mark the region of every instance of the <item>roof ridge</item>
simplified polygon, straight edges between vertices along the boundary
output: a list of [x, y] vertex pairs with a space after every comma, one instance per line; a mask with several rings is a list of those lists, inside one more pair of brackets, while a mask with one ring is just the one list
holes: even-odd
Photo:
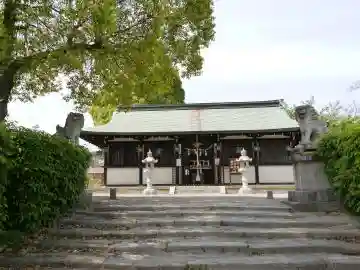
[[247, 108], [270, 107], [280, 107], [283, 102], [283, 99], [277, 99], [275, 100], [252, 101], [232, 102], [218, 102], [196, 103], [172, 104], [135, 104], [128, 106], [119, 106], [117, 111], [122, 111], [129, 110], [133, 111], [152, 110], [177, 110], [181, 109], [185, 110], [208, 109], [213, 109], [236, 108]]

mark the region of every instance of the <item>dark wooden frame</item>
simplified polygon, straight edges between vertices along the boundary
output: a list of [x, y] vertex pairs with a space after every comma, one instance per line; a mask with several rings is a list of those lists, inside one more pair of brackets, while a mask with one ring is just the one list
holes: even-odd
[[[109, 151], [105, 156], [104, 175], [106, 184], [107, 168], [117, 168], [126, 167], [139, 169], [139, 185], [144, 185], [143, 180], [143, 165], [141, 161], [146, 155], [149, 145], [153, 149], [160, 145], [166, 146], [167, 155], [166, 162], [159, 162], [158, 167], [171, 167], [176, 168], [175, 178], [172, 184], [180, 185], [179, 178], [179, 170], [176, 166], [176, 158], [182, 158], [182, 166], [184, 161], [183, 154], [186, 147], [189, 147], [191, 142], [195, 142], [196, 134], [176, 134], [173, 136], [168, 136], [170, 140], [164, 141], [146, 141], [151, 136], [132, 136], [136, 141], [120, 142], [108, 141], [115, 138], [110, 136], [103, 138], [104, 144], [109, 147]], [[217, 176], [214, 176], [214, 185], [225, 185], [224, 180], [224, 166], [228, 166], [228, 157], [236, 157], [240, 154], [236, 152], [236, 146], [243, 147], [247, 150], [249, 156], [253, 159], [252, 164], [255, 168], [255, 184], [260, 185], [284, 185], [293, 183], [262, 183], [259, 174], [259, 166], [284, 165], [288, 165], [292, 164], [290, 159], [274, 161], [265, 160], [262, 151], [271, 151], [266, 149], [273, 143], [280, 145], [278, 148], [274, 147], [276, 153], [282, 153], [283, 156], [290, 157], [286, 151], [286, 146], [295, 144], [299, 137], [297, 132], [288, 132], [284, 134], [280, 132], [271, 134], [280, 134], [289, 136], [289, 138], [273, 139], [260, 138], [269, 132], [263, 134], [259, 133], [253, 134], [247, 134], [247, 139], [224, 139], [225, 135], [220, 133], [216, 134], [197, 134], [200, 137], [199, 141], [204, 140], [207, 144], [216, 143], [220, 145], [220, 150], [217, 154], [220, 160], [220, 163], [217, 169]], [[129, 145], [128, 151], [132, 151], [134, 155], [138, 155], [136, 162], [122, 166], [116, 166], [109, 164], [110, 158], [113, 151], [111, 148], [117, 145], [125, 145]], [[177, 144], [182, 144], [182, 154], [176, 153], [174, 150]], [[255, 146], [260, 146], [260, 152], [253, 151]], [[142, 147], [142, 153], [136, 152], [136, 147]], [[239, 134], [229, 134], [237, 137]], [[131, 185], [119, 185], [122, 186], [133, 186]], [[244, 132], [239, 135], [244, 136]], [[216, 177], [221, 180], [217, 181]], [[164, 185], [155, 185], [158, 186], [166, 186]], [[155, 157], [157, 153], [153, 153]]]

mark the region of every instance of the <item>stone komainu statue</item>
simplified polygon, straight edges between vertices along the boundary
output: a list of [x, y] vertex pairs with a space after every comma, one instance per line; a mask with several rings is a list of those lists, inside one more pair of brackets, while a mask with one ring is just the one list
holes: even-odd
[[321, 134], [326, 133], [328, 130], [326, 122], [319, 119], [319, 115], [316, 111], [314, 107], [310, 105], [302, 105], [295, 108], [295, 114], [296, 120], [299, 124], [301, 135], [301, 139], [299, 145], [307, 149], [315, 148], [317, 140]]
[[80, 113], [78, 113], [70, 112], [67, 117], [66, 120], [64, 128], [58, 125], [56, 127], [56, 135], [63, 137], [71, 141], [76, 144], [79, 144], [80, 133], [84, 125], [84, 115]]

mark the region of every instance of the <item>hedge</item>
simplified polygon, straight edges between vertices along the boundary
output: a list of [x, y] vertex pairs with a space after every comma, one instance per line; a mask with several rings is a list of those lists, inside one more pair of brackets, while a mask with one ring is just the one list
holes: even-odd
[[325, 168], [325, 172], [331, 184], [344, 203], [345, 208], [355, 214], [360, 214], [360, 124], [357, 122], [349, 120], [342, 122], [331, 128], [329, 132], [322, 137], [319, 143], [317, 153], [324, 162]]
[[0, 187], [2, 186], [3, 196], [0, 196], [0, 212], [6, 208], [6, 215], [7, 219], [3, 222], [3, 229], [6, 231], [17, 231], [27, 233], [35, 232], [51, 224], [57, 218], [71, 209], [77, 201], [86, 184], [86, 173], [90, 163], [91, 155], [88, 150], [79, 146], [76, 146], [64, 139], [41, 132], [19, 127], [13, 127], [8, 129], [8, 133], [4, 132], [4, 127], [0, 133], [1, 143], [6, 145], [12, 142], [12, 147], [8, 148], [7, 158], [5, 158], [1, 164], [3, 172], [4, 164], [8, 164], [7, 169], [7, 174], [2, 173]]

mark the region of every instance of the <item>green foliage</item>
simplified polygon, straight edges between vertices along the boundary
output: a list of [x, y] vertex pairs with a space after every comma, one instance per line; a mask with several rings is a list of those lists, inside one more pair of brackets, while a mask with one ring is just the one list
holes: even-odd
[[10, 157], [11, 167], [7, 174], [8, 179], [5, 192], [5, 196], [7, 201], [7, 212], [8, 218], [4, 225], [5, 230], [18, 231], [28, 233], [35, 232], [44, 227], [49, 225], [58, 217], [72, 208], [78, 199], [86, 184], [86, 172], [90, 161], [91, 155], [86, 149], [76, 146], [65, 140], [45, 133], [24, 128], [11, 128], [9, 131], [13, 145], [15, 150]]
[[[27, 101], [50, 92], [57, 92], [61, 90], [65, 81], [69, 90], [65, 98], [73, 100], [78, 108], [82, 110], [90, 109], [97, 122], [103, 121], [101, 115], [109, 115], [120, 105], [130, 105], [139, 101], [145, 103], [154, 103], [163, 102], [178, 102], [181, 92], [181, 78], [199, 75], [202, 69], [203, 61], [201, 50], [209, 46], [215, 35], [214, 29], [213, 0], [162, 1], [144, 0], [84, 0], [72, 1], [36, 0], [28, 1], [4, 0], [0, 8], [0, 64], [4, 70], [5, 81], [0, 77], [0, 84], [4, 82], [14, 82], [6, 85], [11, 91], [12, 97]], [[0, 99], [6, 100], [6, 87], [0, 88]], [[109, 111], [98, 111], [102, 107]]]
[[347, 209], [356, 214], [360, 214], [360, 123], [358, 119], [354, 118], [350, 118], [339, 122], [331, 127], [329, 132], [322, 137], [317, 150], [318, 156], [324, 161], [325, 167], [325, 172], [338, 195], [342, 198]]
[[[133, 96], [132, 103], [139, 104], [183, 104], [185, 101], [185, 92], [183, 88], [180, 80], [177, 80], [174, 84], [172, 88], [167, 92], [162, 94], [152, 91], [148, 91], [147, 94], [142, 97]], [[90, 109], [90, 113], [92, 116], [95, 125], [102, 125], [108, 123], [112, 118], [113, 114], [118, 107], [113, 104], [104, 104], [99, 105], [93, 104]]]

